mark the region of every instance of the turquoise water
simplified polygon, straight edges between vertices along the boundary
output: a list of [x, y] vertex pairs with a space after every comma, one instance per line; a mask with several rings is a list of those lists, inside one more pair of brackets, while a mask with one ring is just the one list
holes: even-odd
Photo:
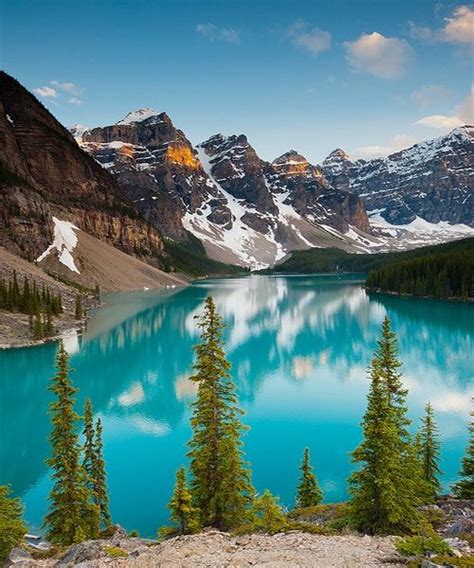
[[[194, 395], [194, 385], [188, 381], [193, 359], [192, 346], [197, 340], [194, 315], [201, 313], [205, 297], [211, 293], [227, 323], [226, 344], [247, 425], [252, 426], [244, 441], [248, 459], [252, 462], [254, 484], [259, 491], [267, 488], [279, 495], [284, 505], [292, 506], [302, 448], [310, 446], [314, 465], [328, 502], [346, 498], [346, 480], [351, 468], [348, 453], [358, 444], [367, 388], [366, 371], [384, 316], [387, 312], [400, 339], [400, 352], [412, 419], [418, 419], [427, 400], [435, 406], [443, 445], [442, 466], [445, 488], [455, 479], [466, 442], [470, 395], [474, 395], [473, 372], [474, 305], [367, 295], [357, 277], [311, 276], [287, 277], [254, 277], [201, 281], [185, 289], [160, 293], [148, 292], [107, 296], [107, 305], [96, 312], [84, 337], [67, 339], [75, 385], [79, 388], [78, 409], [90, 396], [96, 413], [102, 417], [113, 520], [146, 536], [154, 536], [156, 528], [167, 522], [167, 507], [176, 468], [185, 463], [186, 443], [189, 438], [189, 407]], [[37, 531], [45, 511], [50, 481], [44, 461], [48, 454], [48, 380], [54, 373], [54, 344], [0, 352], [0, 483], [10, 483], [26, 505], [26, 518], [32, 529]]]

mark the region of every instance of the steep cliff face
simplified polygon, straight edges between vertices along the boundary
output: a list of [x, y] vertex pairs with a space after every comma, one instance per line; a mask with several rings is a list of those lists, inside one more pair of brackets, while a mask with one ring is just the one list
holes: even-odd
[[41, 104], [38, 100], [14, 79], [2, 71], [0, 77], [0, 244], [23, 257], [33, 260], [50, 245], [53, 235], [53, 215], [70, 221], [86, 232], [131, 254], [143, 257], [160, 266], [163, 255], [163, 244], [161, 236], [157, 230], [141, 219], [112, 176], [77, 146], [73, 137]]
[[417, 217], [434, 224], [445, 221], [451, 224], [463, 224], [474, 228], [474, 127], [465, 126], [455, 129], [446, 136], [418, 144], [384, 158], [366, 161], [362, 160], [352, 162], [342, 150], [337, 150], [328, 156], [322, 164], [322, 169], [327, 179], [334, 187], [356, 193], [362, 198], [368, 211], [376, 211], [389, 223], [396, 225], [404, 225], [413, 222]]

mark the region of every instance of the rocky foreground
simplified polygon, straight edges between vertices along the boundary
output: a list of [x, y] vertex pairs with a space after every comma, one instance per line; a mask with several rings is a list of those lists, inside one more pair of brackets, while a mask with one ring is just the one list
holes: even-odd
[[212, 530], [196, 535], [173, 538], [160, 544], [148, 542], [138, 538], [130, 538], [120, 529], [109, 540], [90, 541], [71, 547], [62, 558], [34, 559], [29, 553], [16, 549], [7, 565], [17, 568], [48, 567], [69, 567], [94, 568], [126, 566], [132, 568], [175, 567], [189, 568], [230, 566], [234, 567], [263, 566], [275, 568], [280, 567], [365, 567], [369, 568], [390, 565], [395, 567], [404, 565], [394, 549], [393, 537], [345, 536], [325, 536], [309, 534], [297, 531], [273, 536], [260, 534], [233, 537], [228, 534]]

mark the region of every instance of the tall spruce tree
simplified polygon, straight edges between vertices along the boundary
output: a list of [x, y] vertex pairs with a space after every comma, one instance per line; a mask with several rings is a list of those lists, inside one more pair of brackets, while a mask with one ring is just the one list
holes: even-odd
[[93, 494], [94, 491], [93, 468], [95, 454], [94, 431], [92, 407], [91, 400], [88, 398], [85, 403], [84, 417], [83, 422], [83, 434], [84, 438], [83, 453], [83, 466], [88, 477], [88, 485]]
[[49, 509], [44, 522], [47, 529], [47, 538], [53, 543], [66, 545], [97, 536], [99, 527], [99, 508], [91, 502], [91, 496], [87, 483], [87, 475], [80, 461], [81, 450], [78, 435], [75, 430], [78, 417], [74, 410], [74, 396], [77, 391], [72, 385], [68, 373], [68, 356], [61, 342], [58, 352], [57, 359], [58, 371], [51, 384], [50, 389], [55, 396], [49, 410], [52, 422], [52, 431], [50, 437], [52, 455], [47, 461], [52, 471], [53, 486], [49, 496]]
[[305, 448], [302, 462], [300, 468], [301, 474], [297, 489], [296, 506], [299, 508], [303, 508], [315, 506], [321, 503], [323, 496], [322, 492], [319, 486], [315, 475], [313, 472], [313, 468], [310, 463], [310, 453], [309, 448]]
[[194, 533], [199, 531], [200, 527], [199, 516], [199, 511], [192, 505], [192, 496], [187, 486], [186, 481], [185, 471], [184, 467], [180, 467], [176, 473], [176, 480], [172, 497], [168, 505], [171, 513], [172, 520], [178, 524], [178, 531], [181, 535]]
[[216, 309], [213, 299], [209, 296], [206, 300], [204, 313], [197, 323], [201, 331], [201, 342], [195, 346], [197, 357], [194, 367], [194, 375], [190, 378], [198, 384], [197, 398], [193, 405], [191, 424], [193, 432], [189, 445], [190, 469], [192, 474], [191, 489], [194, 505], [201, 511], [201, 524], [222, 529], [229, 529], [244, 523], [253, 498], [254, 491], [251, 484], [250, 472], [243, 457], [241, 435], [247, 428], [241, 422], [242, 411], [238, 407], [234, 384], [229, 375], [230, 364], [226, 359], [223, 347], [223, 334], [224, 324]]
[[461, 479], [454, 487], [454, 493], [458, 498], [474, 500], [474, 412], [471, 412], [471, 421], [469, 425], [469, 441], [466, 453], [462, 460], [462, 465], [460, 473]]
[[19, 544], [28, 530], [22, 519], [23, 511], [23, 507], [19, 499], [10, 496], [10, 488], [7, 486], [0, 486], [0, 562], [3, 562], [8, 556], [13, 548]]
[[438, 434], [432, 406], [428, 401], [425, 407], [425, 414], [422, 419], [422, 423], [418, 437], [419, 441], [419, 455], [421, 459], [423, 477], [426, 483], [427, 493], [428, 499], [434, 499], [438, 494], [440, 490], [440, 483], [438, 477], [441, 472], [439, 465], [439, 460], [440, 444], [438, 440]]
[[90, 399], [87, 399], [85, 405], [83, 433], [84, 437], [83, 456], [84, 454], [83, 466], [87, 474], [88, 480], [88, 485], [91, 491], [93, 501], [99, 508], [101, 521], [107, 528], [111, 523], [111, 519], [109, 509], [109, 500], [106, 480], [105, 461], [103, 457], [102, 426], [100, 418], [97, 419], [95, 428], [94, 430], [92, 405]]
[[94, 485], [94, 494], [95, 502], [98, 506], [100, 510], [100, 515], [102, 523], [107, 527], [111, 525], [111, 518], [109, 508], [109, 500], [106, 476], [105, 461], [103, 456], [102, 423], [99, 417], [96, 422], [94, 445], [94, 455], [92, 473]]
[[415, 529], [419, 519], [417, 507], [421, 502], [422, 491], [419, 478], [420, 463], [416, 455], [414, 444], [407, 432], [409, 421], [406, 416], [405, 391], [402, 387], [398, 370], [400, 363], [397, 358], [396, 338], [391, 328], [387, 317], [382, 325], [382, 335], [372, 361], [369, 373], [371, 384], [367, 399], [367, 408], [362, 422], [363, 434], [363, 441], [352, 455], [354, 462], [361, 465], [349, 478], [351, 498], [350, 510], [353, 523], [358, 530], [373, 534], [386, 534], [407, 533]]

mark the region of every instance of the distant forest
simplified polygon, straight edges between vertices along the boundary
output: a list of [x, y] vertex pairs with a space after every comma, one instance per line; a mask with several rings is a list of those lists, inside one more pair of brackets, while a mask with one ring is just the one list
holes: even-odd
[[403, 294], [410, 294], [421, 297], [452, 298], [463, 299], [474, 298], [474, 239], [467, 239], [457, 243], [457, 246], [445, 251], [436, 251], [391, 263], [369, 272], [366, 282], [366, 288]]
[[340, 273], [361, 272], [368, 273], [367, 287], [387, 292], [444, 298], [458, 298], [465, 299], [474, 297], [474, 237], [447, 243], [398, 252], [367, 254], [354, 254], [333, 248], [296, 251], [283, 263], [260, 273], [304, 274], [317, 273]]

